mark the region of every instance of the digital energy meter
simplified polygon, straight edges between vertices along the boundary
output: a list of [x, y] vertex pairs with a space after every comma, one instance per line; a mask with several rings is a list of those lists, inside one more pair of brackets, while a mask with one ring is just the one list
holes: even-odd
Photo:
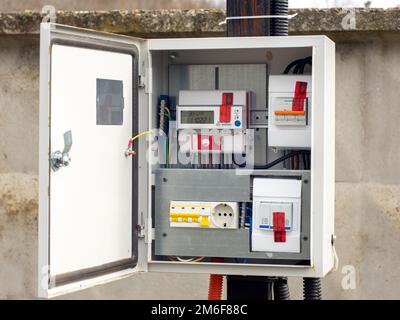
[[249, 107], [251, 103], [251, 92], [241, 91], [221, 91], [215, 90], [211, 91], [195, 90], [189, 91], [180, 91], [179, 96], [179, 104], [177, 107], [177, 129], [226, 129], [241, 130], [248, 127], [247, 121], [248, 117]]

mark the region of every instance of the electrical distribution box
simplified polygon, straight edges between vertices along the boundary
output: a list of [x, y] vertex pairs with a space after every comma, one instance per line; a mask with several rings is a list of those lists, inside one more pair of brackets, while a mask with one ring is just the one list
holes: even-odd
[[40, 85], [39, 216], [39, 297], [50, 297], [75, 291], [143, 272], [172, 272], [275, 276], [324, 277], [333, 267], [334, 204], [335, 50], [334, 43], [324, 36], [266, 37], [242, 38], [239, 43], [235, 38], [167, 39], [145, 40], [48, 23], [41, 25]]

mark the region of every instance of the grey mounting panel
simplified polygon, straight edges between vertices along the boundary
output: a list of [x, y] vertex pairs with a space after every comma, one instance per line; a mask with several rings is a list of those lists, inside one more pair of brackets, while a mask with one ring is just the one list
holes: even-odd
[[[299, 261], [310, 261], [310, 171], [273, 171], [269, 170], [245, 171], [240, 174], [241, 170], [191, 169], [159, 169], [156, 174], [155, 201], [155, 256], [195, 256], [252, 259], [267, 259], [272, 263], [283, 260], [295, 263]], [[297, 178], [303, 180], [302, 192], [301, 253], [262, 253], [250, 251], [250, 230], [243, 229], [231, 230], [201, 229], [191, 228], [171, 228], [169, 218], [170, 201], [175, 200], [200, 201], [243, 202], [251, 202], [252, 179], [259, 176], [272, 177]]]

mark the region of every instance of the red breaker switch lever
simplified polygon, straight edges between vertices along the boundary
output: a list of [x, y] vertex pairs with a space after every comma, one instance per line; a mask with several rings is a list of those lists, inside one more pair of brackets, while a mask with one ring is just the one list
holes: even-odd
[[223, 93], [222, 96], [222, 103], [220, 107], [220, 111], [219, 120], [221, 123], [230, 123], [231, 121], [231, 111], [233, 103], [233, 93]]
[[274, 238], [274, 242], [286, 242], [286, 238], [285, 221], [285, 212], [273, 212], [273, 224]]
[[295, 93], [292, 104], [292, 111], [304, 111], [304, 108], [305, 100], [307, 96], [307, 87], [308, 83], [306, 82], [296, 81]]

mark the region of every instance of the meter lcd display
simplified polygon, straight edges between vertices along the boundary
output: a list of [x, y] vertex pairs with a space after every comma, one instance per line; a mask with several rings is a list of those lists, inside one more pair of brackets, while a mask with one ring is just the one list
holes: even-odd
[[181, 115], [180, 120], [181, 118], [181, 124], [213, 124], [214, 122], [214, 111], [199, 111], [195, 110], [197, 111], [181, 111]]

